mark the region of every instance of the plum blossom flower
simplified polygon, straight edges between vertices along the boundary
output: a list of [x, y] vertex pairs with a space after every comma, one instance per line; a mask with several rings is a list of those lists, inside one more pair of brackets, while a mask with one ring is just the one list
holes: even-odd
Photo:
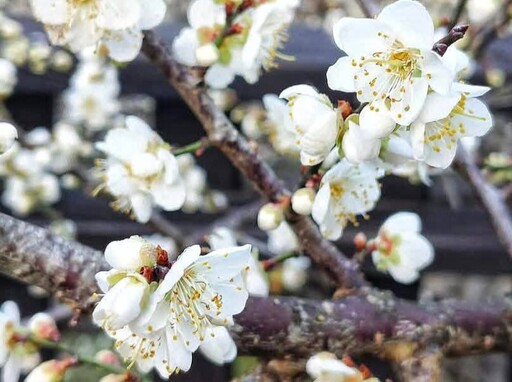
[[180, 370], [186, 371], [191, 367], [192, 353], [205, 344], [204, 352], [208, 352], [221, 346], [224, 353], [215, 355], [218, 362], [221, 357], [224, 363], [230, 361], [236, 352], [233, 341], [225, 338], [230, 335], [220, 328], [232, 324], [232, 316], [241, 312], [245, 306], [248, 295], [242, 278], [251, 257], [250, 246], [223, 248], [200, 257], [201, 249], [198, 245], [187, 248], [175, 261], [170, 260], [167, 251], [139, 237], [131, 238], [109, 244], [105, 252], [106, 261], [114, 268], [107, 272], [99, 272], [96, 278], [100, 287], [105, 294], [93, 313], [93, 319], [116, 341], [115, 348], [131, 364], [136, 364], [142, 372], [148, 372], [154, 367], [164, 379]]
[[370, 244], [370, 248], [375, 248], [372, 252], [372, 259], [377, 269], [383, 272], [387, 272], [397, 281], [404, 284], [408, 284], [412, 283], [419, 278], [419, 271], [431, 264], [434, 258], [434, 250], [432, 245], [425, 237], [420, 234], [421, 228], [421, 220], [417, 214], [406, 212], [399, 212], [388, 218], [381, 227], [377, 236]]
[[326, 352], [322, 352], [311, 357], [306, 364], [306, 370], [309, 375], [314, 378], [314, 382], [378, 382], [378, 379], [374, 378], [366, 378], [361, 371], [354, 367], [349, 366], [342, 361], [337, 359], [334, 354]]
[[117, 70], [114, 65], [109, 62], [104, 58], [88, 50], [80, 56], [80, 61], [78, 66], [70, 81], [70, 85], [63, 95], [63, 119], [73, 124], [79, 124], [84, 126], [89, 130], [94, 132], [103, 129], [109, 125], [120, 109], [119, 94], [120, 96], [120, 88]]
[[18, 382], [21, 373], [26, 373], [35, 367], [39, 362], [39, 354], [34, 346], [28, 342], [20, 341], [16, 341], [15, 338], [20, 327], [20, 314], [17, 305], [11, 301], [7, 301], [0, 306], [0, 356], [1, 380], [4, 382]]
[[137, 55], [141, 47], [143, 37], [142, 30], [150, 29], [160, 24], [165, 15], [166, 7], [164, 0], [97, 0], [79, 1], [57, 0], [31, 0], [32, 11], [36, 19], [43, 23], [53, 44], [69, 46], [72, 51], [79, 52], [87, 48], [103, 46], [107, 49], [110, 57], [118, 61], [132, 61]]
[[296, 142], [296, 135], [295, 128], [288, 109], [286, 102], [273, 94], [266, 94], [262, 100], [266, 113], [266, 117], [264, 122], [264, 126], [270, 142], [273, 148], [280, 154], [292, 157], [297, 157], [299, 153], [299, 148]]
[[0, 155], [4, 154], [8, 150], [12, 147], [15, 141], [18, 137], [18, 133], [16, 128], [12, 124], [5, 122], [0, 122]]
[[226, 26], [226, 7], [212, 0], [196, 0], [189, 6], [188, 15], [189, 27], [183, 29], [173, 43], [173, 51], [179, 62], [191, 66], [208, 66], [204, 81], [213, 88], [224, 88], [232, 82], [237, 75], [242, 76], [249, 83], [256, 83], [263, 69], [268, 70], [274, 67], [276, 58], [287, 58], [278, 52], [283, 46], [287, 38], [286, 31], [294, 16], [294, 9], [299, 3], [295, 0], [288, 0], [270, 1], [245, 9], [237, 15], [230, 26]]
[[322, 233], [328, 240], [336, 240], [342, 235], [344, 227], [350, 222], [355, 223], [357, 215], [363, 215], [374, 208], [376, 203], [380, 197], [380, 187], [378, 181], [379, 173], [375, 167], [367, 164], [353, 165], [346, 160], [342, 160], [332, 168], [323, 176], [320, 188], [317, 194], [313, 205], [312, 214], [313, 218], [320, 227]]
[[334, 26], [334, 39], [339, 48], [347, 54], [330, 67], [326, 75], [330, 89], [356, 93], [359, 102], [368, 102], [370, 109], [379, 115], [388, 118], [401, 125], [408, 125], [417, 117], [424, 105], [429, 89], [442, 94], [447, 94], [455, 75], [445, 64], [439, 55], [431, 50], [435, 42], [433, 21], [424, 6], [417, 1], [407, 0], [399, 0], [385, 7], [376, 19], [361, 19], [344, 17]]
[[167, 144], [144, 122], [139, 118], [131, 116], [125, 119], [126, 127], [116, 128], [108, 132], [104, 142], [97, 143], [96, 147], [107, 155], [107, 159], [103, 164], [104, 184], [100, 187], [104, 187], [117, 199], [114, 203], [114, 208], [127, 213], [132, 210], [138, 222], [147, 222], [150, 218], [154, 206], [158, 206], [167, 211], [171, 211], [179, 209], [185, 201], [186, 195], [185, 187], [178, 168], [177, 160], [171, 153]]
[[290, 115], [295, 128], [297, 139], [296, 143], [300, 149], [301, 164], [308, 166], [313, 166], [323, 161], [331, 151], [335, 144], [338, 131], [338, 114], [326, 95], [318, 93], [313, 87], [306, 85], [296, 85], [284, 90], [279, 96], [288, 100], [288, 106]]
[[414, 151], [415, 158], [422, 161], [431, 166], [439, 168], [447, 168], [452, 162], [455, 156], [458, 142], [463, 137], [479, 137], [487, 133], [493, 125], [493, 119], [486, 105], [476, 98], [486, 93], [490, 89], [482, 86], [475, 86], [456, 83], [452, 87], [452, 94], [448, 96], [442, 96], [432, 93], [427, 96], [425, 106], [418, 118], [411, 126], [411, 140]]
[[17, 70], [15, 65], [11, 61], [1, 58], [0, 59], [0, 100], [4, 99], [10, 96], [17, 82]]

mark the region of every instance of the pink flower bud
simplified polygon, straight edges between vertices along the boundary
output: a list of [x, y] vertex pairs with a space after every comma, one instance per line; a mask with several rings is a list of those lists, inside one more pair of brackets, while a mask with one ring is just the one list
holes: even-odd
[[36, 313], [30, 320], [29, 324], [29, 328], [32, 334], [38, 338], [51, 341], [56, 342], [60, 340], [60, 332], [57, 326], [55, 321], [52, 317], [45, 313]]

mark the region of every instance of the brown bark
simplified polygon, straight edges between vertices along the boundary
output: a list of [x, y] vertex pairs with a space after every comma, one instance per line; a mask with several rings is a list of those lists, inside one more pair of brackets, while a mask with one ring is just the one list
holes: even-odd
[[[395, 298], [392, 294], [364, 288], [363, 293], [331, 301], [319, 301], [288, 297], [250, 298], [245, 310], [235, 318], [235, 325], [231, 330], [241, 354], [259, 354], [278, 357], [283, 356], [308, 357], [320, 351], [330, 351], [340, 356], [372, 353], [397, 362], [414, 355], [417, 350], [436, 345], [444, 355], [457, 356], [494, 351], [512, 352], [512, 298], [497, 299], [486, 302], [457, 302], [451, 301], [427, 304], [423, 306]], [[19, 281], [42, 287], [63, 301], [71, 302], [75, 308], [90, 311], [95, 301], [91, 297], [97, 290], [94, 276], [97, 271], [108, 268], [101, 253], [85, 246], [53, 236], [45, 230], [0, 213], [0, 272]]]

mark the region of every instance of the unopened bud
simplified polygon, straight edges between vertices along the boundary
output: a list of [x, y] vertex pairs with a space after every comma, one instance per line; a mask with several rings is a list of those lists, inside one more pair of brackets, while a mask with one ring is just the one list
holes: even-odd
[[293, 195], [291, 200], [292, 208], [295, 212], [301, 215], [310, 215], [312, 210], [313, 203], [316, 195], [315, 191], [311, 188], [303, 188], [296, 191]]
[[339, 100], [338, 103], [338, 110], [343, 120], [347, 118], [352, 112], [352, 108], [350, 103], [344, 100]]
[[169, 261], [168, 252], [165, 250], [164, 250], [159, 244], [156, 249], [157, 260], [157, 264], [161, 266], [165, 266], [167, 265]]
[[45, 313], [37, 313], [30, 319], [29, 324], [29, 328], [32, 334], [36, 337], [40, 339], [47, 340], [55, 342], [59, 341], [60, 337], [60, 333], [55, 321], [52, 317]]
[[109, 350], [102, 350], [98, 352], [97, 352], [95, 356], [95, 358], [97, 361], [107, 365], [120, 366], [120, 362], [118, 357], [113, 351]]
[[212, 43], [201, 46], [196, 49], [195, 55], [199, 65], [207, 67], [217, 62], [219, 58], [218, 48]]
[[361, 251], [365, 249], [367, 242], [367, 237], [364, 233], [360, 232], [356, 234], [354, 238], [354, 244], [356, 248], [356, 251]]
[[59, 382], [63, 381], [66, 371], [73, 366], [77, 365], [77, 359], [70, 357], [62, 360], [53, 360], [47, 361], [42, 363], [38, 366], [26, 377], [25, 382]]
[[259, 228], [264, 231], [270, 231], [278, 228], [281, 223], [284, 219], [284, 215], [281, 206], [276, 204], [268, 203], [261, 208], [259, 212], [257, 220]]

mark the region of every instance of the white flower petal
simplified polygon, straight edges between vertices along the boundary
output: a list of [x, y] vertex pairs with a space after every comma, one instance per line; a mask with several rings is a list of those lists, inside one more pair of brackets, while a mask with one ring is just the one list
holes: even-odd
[[337, 22], [334, 26], [333, 33], [334, 39], [339, 48], [344, 51], [347, 55], [357, 57], [366, 55], [372, 52], [382, 52], [387, 50], [388, 45], [392, 42], [385, 38], [384, 35], [392, 36], [392, 31], [390, 27], [380, 21], [372, 19], [362, 19], [358, 18], [344, 17]]
[[355, 92], [356, 90], [354, 79], [355, 72], [354, 68], [352, 64], [352, 59], [348, 56], [339, 58], [337, 62], [328, 68], [327, 73], [327, 79], [328, 85], [332, 90], [336, 90], [346, 92]]
[[380, 229], [392, 234], [400, 234], [404, 232], [411, 232], [416, 233], [420, 232], [422, 228], [421, 219], [417, 214], [409, 212], [399, 212], [389, 217], [384, 223]]

